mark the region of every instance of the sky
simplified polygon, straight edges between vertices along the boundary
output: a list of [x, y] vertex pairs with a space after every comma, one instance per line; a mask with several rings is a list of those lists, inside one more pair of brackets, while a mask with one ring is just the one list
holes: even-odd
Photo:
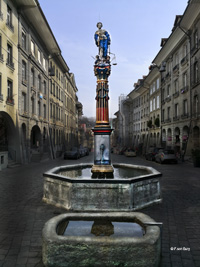
[[176, 15], [182, 15], [186, 8], [188, 0], [117, 0], [57, 0], [55, 5], [55, 0], [39, 0], [42, 9], [57, 41], [61, 49], [64, 58], [71, 71], [75, 76], [76, 85], [78, 89], [78, 99], [83, 105], [83, 115], [89, 117], [96, 117], [95, 107], [96, 85], [96, 78], [93, 70], [94, 58], [98, 53], [98, 49], [94, 41], [94, 34], [97, 29], [96, 25], [100, 20], [103, 24], [103, 29], [107, 30], [111, 37], [110, 51], [116, 56], [117, 65], [111, 67], [111, 74], [109, 78], [109, 111], [110, 117], [115, 117], [114, 114], [118, 109], [118, 97], [122, 94], [128, 95], [133, 89], [134, 83], [144, 75], [148, 75], [148, 68], [160, 49], [161, 38], [168, 38], [172, 30]]

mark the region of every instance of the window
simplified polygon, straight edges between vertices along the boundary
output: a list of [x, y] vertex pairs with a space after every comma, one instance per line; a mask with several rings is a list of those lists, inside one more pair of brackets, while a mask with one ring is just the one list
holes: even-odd
[[198, 48], [198, 31], [196, 30], [194, 34], [194, 47], [197, 48]]
[[197, 115], [198, 113], [198, 97], [196, 94], [194, 97], [194, 114]]
[[31, 70], [31, 86], [34, 87], [35, 85], [34, 71], [33, 67]]
[[41, 116], [41, 104], [39, 100], [38, 103], [38, 116]]
[[46, 89], [47, 91], [46, 85], [46, 81], [44, 81], [44, 94], [45, 96], [47, 92]]
[[14, 104], [13, 97], [13, 82], [11, 80], [7, 80], [7, 101], [10, 103]]
[[167, 117], [169, 121], [170, 118], [170, 107], [168, 107], [167, 110]]
[[31, 111], [32, 109], [32, 114], [35, 114], [35, 100], [33, 96], [31, 99], [31, 109], [32, 107]]
[[56, 86], [56, 98], [58, 98], [58, 86]]
[[22, 47], [25, 51], [26, 49], [26, 35], [25, 31], [22, 30]]
[[186, 57], [188, 52], [187, 53], [188, 48], [186, 43], [183, 48], [183, 57]]
[[165, 109], [163, 109], [162, 112], [162, 121], [166, 120], [165, 119]]
[[41, 93], [41, 78], [39, 74], [38, 77], [38, 89]]
[[178, 92], [179, 88], [178, 87], [178, 78], [177, 81], [176, 79], [174, 83], [175, 93]]
[[22, 64], [22, 81], [25, 82], [26, 82], [26, 63], [23, 59]]
[[46, 71], [46, 60], [43, 56], [43, 67]]
[[155, 91], [155, 84], [156, 86], [155, 82], [153, 82], [153, 87], [152, 88], [153, 94]]
[[7, 5], [7, 18], [6, 25], [12, 30], [14, 30], [14, 28], [12, 24], [12, 12], [11, 8]]
[[22, 104], [22, 111], [23, 113], [26, 112], [26, 105], [27, 107], [26, 102], [26, 94], [24, 93], [22, 93], [22, 100], [21, 98]]
[[155, 110], [155, 96], [153, 99], [153, 110]]
[[46, 120], [46, 105], [44, 103], [43, 107], [44, 113], [44, 117]]
[[52, 110], [52, 103], [50, 103], [50, 117], [52, 118], [53, 117]]
[[197, 60], [194, 64], [194, 82], [195, 84], [198, 83], [198, 64]]
[[38, 60], [41, 65], [41, 53], [38, 49]]
[[34, 57], [35, 55], [35, 45], [33, 41], [31, 39], [31, 53]]
[[161, 106], [159, 105], [160, 103], [159, 104], [160, 99], [159, 101], [159, 95], [157, 95], [157, 109]]
[[157, 91], [159, 88], [159, 77], [156, 82]]
[[183, 74], [183, 87], [186, 88], [187, 84], [187, 72]]
[[167, 97], [169, 97], [171, 93], [171, 86], [169, 84], [167, 87]]
[[178, 111], [179, 107], [178, 109], [178, 104], [179, 103], [175, 104], [175, 118], [177, 118], [179, 114], [179, 109]]
[[152, 93], [152, 84], [150, 87], [150, 96]]
[[186, 98], [183, 102], [183, 115], [187, 115], [188, 113], [188, 103]]
[[150, 112], [152, 112], [152, 100], [150, 100]]
[[163, 88], [162, 91], [162, 102], [165, 98], [165, 88]]
[[13, 68], [14, 68], [13, 59], [13, 55], [12, 46], [9, 44], [7, 44], [7, 65], [8, 65]]
[[1, 0], [0, 1], [0, 17], [3, 21], [3, 14], [1, 10]]
[[2, 36], [0, 34], [0, 60], [3, 60], [2, 49]]

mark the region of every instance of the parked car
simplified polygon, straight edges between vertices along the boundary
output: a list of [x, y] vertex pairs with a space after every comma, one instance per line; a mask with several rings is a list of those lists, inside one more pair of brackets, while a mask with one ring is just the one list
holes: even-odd
[[89, 155], [89, 148], [88, 147], [84, 147], [85, 153], [85, 155]]
[[64, 159], [79, 159], [80, 157], [80, 152], [78, 148], [77, 147], [73, 147], [70, 151], [66, 151], [64, 154]]
[[175, 154], [175, 151], [171, 149], [166, 150], [168, 149], [163, 150], [165, 149], [160, 149], [158, 153], [155, 156], [155, 161], [158, 162], [162, 164], [164, 162], [170, 162], [177, 163], [177, 158]]
[[136, 152], [135, 151], [131, 149], [127, 149], [124, 153], [125, 156], [130, 157], [136, 157]]
[[155, 157], [159, 150], [164, 149], [161, 147], [150, 147], [148, 151], [145, 155], [145, 159], [148, 160], [155, 161]]
[[86, 149], [85, 151], [84, 147], [80, 146], [79, 150], [80, 152], [80, 157], [84, 157], [86, 154]]

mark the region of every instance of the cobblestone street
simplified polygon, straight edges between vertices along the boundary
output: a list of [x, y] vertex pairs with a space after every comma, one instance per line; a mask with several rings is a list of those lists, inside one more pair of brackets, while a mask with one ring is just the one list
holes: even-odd
[[[43, 172], [55, 166], [84, 162], [93, 162], [93, 154], [90, 155], [79, 160], [64, 160], [61, 158], [40, 163], [33, 163], [10, 169], [5, 169], [0, 172], [0, 212], [1, 216], [0, 225], [0, 266], [7, 266], [11, 267], [18, 266], [22, 267], [27, 266], [43, 266], [42, 261], [42, 229], [46, 221], [60, 213], [67, 212], [42, 202], [43, 186]], [[157, 205], [146, 208], [140, 211], [150, 216], [155, 220], [159, 222], [163, 222], [162, 241], [162, 253], [161, 266], [179, 266], [177, 267], [186, 266], [190, 267], [195, 266], [200, 266], [200, 227], [199, 223], [200, 219], [200, 182], [199, 169], [193, 167], [192, 163], [186, 162], [175, 164], [165, 164], [161, 165], [154, 162], [150, 162], [138, 157], [134, 158], [127, 158], [123, 156], [112, 154], [112, 162], [121, 162], [151, 166], [163, 173], [162, 180], [162, 196], [163, 200], [162, 204]]]

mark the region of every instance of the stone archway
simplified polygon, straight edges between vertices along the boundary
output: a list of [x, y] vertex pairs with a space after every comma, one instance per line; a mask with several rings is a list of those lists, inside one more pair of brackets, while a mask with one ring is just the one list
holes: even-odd
[[35, 150], [39, 149], [39, 148], [41, 144], [41, 133], [40, 129], [38, 125], [36, 125], [32, 127], [31, 134], [31, 149]]
[[16, 128], [12, 119], [8, 113], [1, 111], [0, 112], [0, 151], [7, 151], [8, 155], [8, 159], [14, 161], [19, 161], [20, 159], [20, 155], [19, 142], [17, 128]]

